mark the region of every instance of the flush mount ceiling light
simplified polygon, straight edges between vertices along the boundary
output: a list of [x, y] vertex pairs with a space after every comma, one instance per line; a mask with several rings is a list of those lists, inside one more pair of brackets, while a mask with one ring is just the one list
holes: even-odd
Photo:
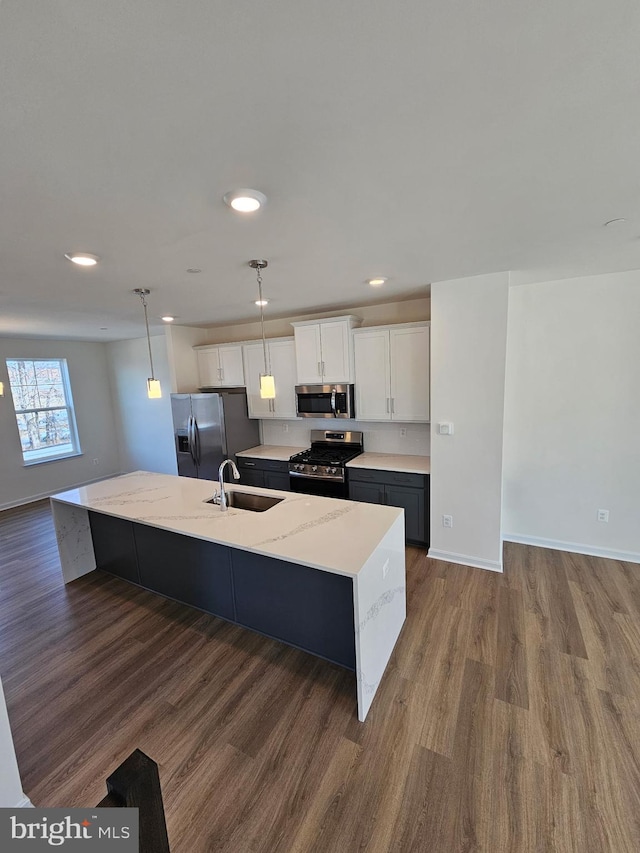
[[255, 305], [260, 306], [265, 306], [270, 302], [266, 299], [259, 299], [255, 301]]
[[256, 211], [265, 205], [267, 198], [262, 192], [253, 189], [243, 188], [226, 193], [223, 198], [224, 202], [233, 209], [238, 212], [249, 213]]
[[69, 252], [71, 253], [65, 253], [65, 258], [74, 263], [80, 266], [89, 267], [97, 265], [98, 261], [100, 260], [99, 256], [93, 254], [85, 253]]
[[140, 297], [143, 306], [150, 365], [150, 371], [151, 375], [147, 380], [147, 394], [150, 399], [157, 399], [162, 397], [160, 382], [155, 378], [154, 373], [150, 335], [148, 320], [146, 297], [150, 294], [150, 290], [146, 288], [137, 288], [132, 292]]
[[161, 317], [161, 320], [168, 323], [175, 321], [175, 317], [170, 315], [166, 315]]
[[185, 271], [188, 273], [193, 274], [197, 274], [202, 272], [203, 271], [199, 268], [189, 268]]
[[376, 278], [372, 278], [366, 281], [371, 287], [379, 287], [383, 285], [388, 281], [387, 277], [378, 277]]
[[260, 397], [263, 399], [274, 399], [276, 395], [275, 388], [275, 381], [270, 369], [270, 362], [268, 365], [267, 350], [264, 325], [264, 313], [263, 308], [267, 301], [263, 299], [262, 288], [262, 278], [261, 271], [268, 266], [268, 261], [263, 259], [255, 259], [248, 262], [249, 266], [257, 270], [258, 295], [258, 299], [256, 303], [260, 308], [260, 316], [263, 348], [264, 364], [264, 373], [260, 374]]

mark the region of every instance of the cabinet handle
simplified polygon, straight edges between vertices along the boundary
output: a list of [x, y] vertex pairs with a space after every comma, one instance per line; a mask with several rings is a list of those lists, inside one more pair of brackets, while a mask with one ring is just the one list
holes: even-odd
[[386, 398], [386, 413], [390, 413], [390, 406], [389, 399], [391, 398]]
[[325, 369], [325, 365], [324, 361], [321, 362], [322, 368], [322, 374], [324, 377]]
[[319, 361], [317, 364], [317, 368], [319, 377], [322, 377], [322, 362]]
[[394, 398], [390, 398], [391, 400], [391, 413], [393, 414], [395, 410], [394, 407]]
[[241, 464], [245, 467], [255, 467], [256, 463], [254, 462], [244, 462]]
[[218, 367], [217, 369], [218, 377], [219, 380], [222, 380], [222, 368]]

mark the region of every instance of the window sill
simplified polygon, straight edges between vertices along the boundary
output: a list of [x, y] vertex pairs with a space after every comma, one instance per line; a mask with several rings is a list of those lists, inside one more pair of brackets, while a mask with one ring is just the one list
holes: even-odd
[[84, 454], [80, 451], [74, 451], [74, 452], [58, 455], [44, 456], [38, 459], [34, 459], [27, 461], [23, 461], [23, 467], [30, 467], [63, 460], [81, 456]]

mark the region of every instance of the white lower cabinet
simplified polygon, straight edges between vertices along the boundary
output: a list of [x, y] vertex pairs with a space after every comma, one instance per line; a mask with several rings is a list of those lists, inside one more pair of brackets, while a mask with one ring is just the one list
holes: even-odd
[[411, 324], [355, 330], [353, 334], [354, 347], [356, 407], [357, 420], [415, 422], [429, 422], [430, 328], [426, 323]]
[[227, 346], [196, 347], [199, 379], [199, 387], [230, 387], [241, 386], [245, 385], [242, 346], [234, 344]]
[[244, 345], [244, 368], [246, 383], [249, 417], [262, 419], [275, 418], [291, 419], [296, 417], [295, 395], [296, 373], [295, 347], [293, 338], [281, 340], [272, 340], [267, 342], [267, 357], [275, 382], [276, 395], [274, 399], [261, 399], [260, 394], [260, 375], [265, 373], [263, 347], [261, 342]]

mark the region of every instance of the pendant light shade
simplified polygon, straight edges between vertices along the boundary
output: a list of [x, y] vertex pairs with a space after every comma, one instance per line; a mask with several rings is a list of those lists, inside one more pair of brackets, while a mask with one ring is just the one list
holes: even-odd
[[147, 394], [150, 399], [158, 399], [162, 397], [160, 381], [154, 377], [154, 373], [150, 335], [149, 329], [147, 307], [146, 298], [149, 294], [151, 290], [144, 288], [136, 288], [133, 292], [139, 296], [143, 305], [147, 340], [151, 375], [147, 380]]
[[262, 292], [262, 278], [261, 271], [268, 266], [268, 261], [263, 259], [255, 259], [249, 261], [249, 265], [257, 271], [258, 294], [258, 304], [260, 308], [261, 330], [262, 336], [264, 363], [264, 373], [260, 373], [260, 395], [261, 399], [274, 399], [276, 396], [275, 379], [270, 370], [270, 360], [267, 355], [267, 349], [264, 325], [264, 306], [265, 302]]

